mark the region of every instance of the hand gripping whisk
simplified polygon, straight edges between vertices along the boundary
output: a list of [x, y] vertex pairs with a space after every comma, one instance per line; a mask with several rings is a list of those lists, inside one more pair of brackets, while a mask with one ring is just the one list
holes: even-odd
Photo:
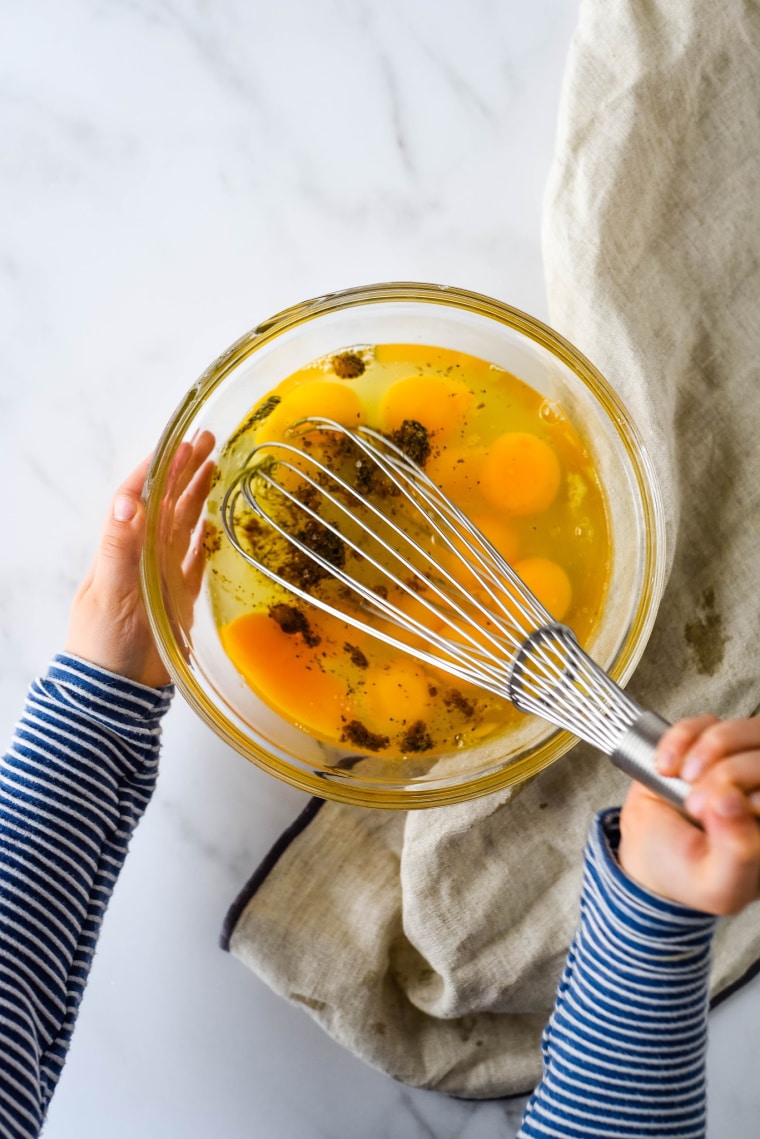
[[[582, 649], [571, 629], [555, 621], [495, 548], [404, 451], [380, 433], [367, 427], [348, 429], [331, 420], [312, 417], [293, 427], [289, 441], [256, 446], [222, 500], [223, 527], [231, 543], [250, 564], [302, 599], [402, 651], [512, 702], [519, 710], [540, 716], [599, 748], [619, 768], [682, 808], [690, 785], [658, 774], [653, 758], [657, 742], [669, 725], [663, 718], [632, 701]], [[293, 558], [313, 572], [292, 574]], [[270, 535], [267, 541], [250, 540], [251, 532]]]

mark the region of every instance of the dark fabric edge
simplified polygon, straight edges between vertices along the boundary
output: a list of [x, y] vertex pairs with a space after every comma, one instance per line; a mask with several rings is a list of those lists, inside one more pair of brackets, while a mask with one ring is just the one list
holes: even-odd
[[324, 804], [325, 800], [313, 796], [303, 810], [277, 840], [268, 853], [242, 888], [227, 911], [220, 934], [219, 943], [221, 949], [229, 952], [231, 938], [244, 910], [292, 842], [302, 833]]
[[[248, 880], [241, 889], [229, 908], [224, 919], [219, 940], [220, 949], [229, 952], [232, 935], [246, 907], [287, 849], [317, 815], [326, 801], [317, 797], [312, 797], [303, 810], [281, 835]], [[530, 1088], [523, 1091], [512, 1092], [502, 1096], [488, 1097], [471, 1097], [459, 1096], [444, 1092], [438, 1093], [452, 1099], [470, 1103], [499, 1103], [529, 1097], [535, 1089]]]
[[[241, 889], [226, 913], [220, 934], [219, 945], [222, 950], [229, 952], [230, 941], [239, 920], [248, 904], [291, 844], [305, 829], [318, 813], [326, 801], [313, 796], [302, 811], [282, 834], [248, 880]], [[709, 1001], [709, 1010], [713, 1011], [760, 974], [760, 957], [738, 979], [728, 985]], [[535, 1089], [531, 1088], [524, 1091], [483, 1099], [452, 1095], [450, 1098], [467, 1102], [504, 1102], [530, 1096]]]
[[443, 1092], [436, 1088], [428, 1088], [422, 1089], [434, 1092], [440, 1095], [444, 1095], [448, 1098], [465, 1103], [496, 1103], [506, 1103], [513, 1100], [525, 1098], [529, 1098], [533, 1093], [538, 1084], [527, 1090], [510, 1093], [501, 1096], [479, 1097], [469, 1097]]
[[760, 959], [757, 959], [745, 972], [742, 976], [727, 986], [712, 998], [709, 1007], [711, 1012], [718, 1007], [727, 999], [741, 989], [752, 980], [760, 973]]

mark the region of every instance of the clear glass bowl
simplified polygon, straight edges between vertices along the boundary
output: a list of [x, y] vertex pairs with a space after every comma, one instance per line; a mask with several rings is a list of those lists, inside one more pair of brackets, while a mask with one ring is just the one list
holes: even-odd
[[559, 758], [577, 741], [573, 735], [530, 717], [519, 731], [427, 761], [416, 758], [394, 760], [319, 742], [283, 719], [250, 690], [222, 649], [204, 588], [196, 598], [188, 597], [172, 567], [173, 505], [171, 466], [179, 444], [204, 428], [213, 432], [220, 449], [251, 408], [285, 377], [314, 359], [353, 345], [381, 343], [421, 343], [466, 352], [507, 369], [549, 399], [560, 403], [592, 452], [606, 494], [612, 542], [611, 575], [602, 615], [588, 651], [621, 684], [631, 675], [648, 639], [662, 592], [665, 560], [663, 510], [652, 467], [631, 418], [599, 371], [566, 340], [535, 319], [498, 301], [459, 289], [416, 283], [393, 283], [356, 288], [314, 299], [275, 315], [241, 338], [212, 364], [183, 399], [158, 444], [146, 485], [147, 535], [142, 564], [144, 596], [159, 649], [179, 691], [218, 734], [251, 761], [277, 777], [321, 797], [367, 806], [408, 809], [463, 801], [528, 778]]

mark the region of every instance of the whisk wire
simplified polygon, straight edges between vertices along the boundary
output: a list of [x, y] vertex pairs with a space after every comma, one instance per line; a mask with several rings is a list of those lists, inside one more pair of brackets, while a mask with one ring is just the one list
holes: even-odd
[[[269, 487], [276, 490], [376, 570], [401, 592], [423, 606], [432, 616], [446, 620], [446, 613], [440, 606], [420, 592], [415, 590], [401, 577], [338, 527], [271, 478], [269, 472], [263, 471], [252, 475]], [[398, 625], [397, 609], [373, 589], [349, 575], [280, 524], [271, 515], [262, 512], [268, 522], [295, 547], [315, 561], [333, 577], [358, 595], [386, 618]], [[410, 573], [419, 574], [419, 568], [385, 540], [378, 532], [371, 529], [359, 515], [352, 515], [351, 520], [365, 535], [370, 537], [391, 557]], [[344, 504], [333, 494], [309, 476], [288, 463], [281, 463], [285, 470], [296, 471], [308, 485], [321, 491], [323, 498], [343, 514], [348, 514]], [[462, 619], [466, 617], [465, 611], [432, 580], [427, 585], [438, 596], [449, 604]], [[423, 637], [430, 635], [430, 628], [407, 613], [404, 624]], [[250, 480], [243, 485], [243, 497], [254, 510], [260, 510], [260, 503], [253, 493]], [[426, 553], [409, 535], [399, 530], [399, 535], [419, 554]], [[344, 490], [352, 494], [356, 493], [350, 485], [333, 473], [333, 480]], [[371, 503], [364, 503], [384, 523], [388, 522]], [[315, 463], [319, 470], [327, 473], [328, 469], [321, 464]], [[477, 642], [471, 635], [465, 634], [474, 646]], [[452, 585], [457, 585], [454, 578], [446, 574]]]
[[[388, 620], [392, 625], [433, 645], [457, 664], [457, 676], [508, 698], [525, 712], [547, 704], [538, 689], [532, 701], [531, 685], [525, 678], [519, 687], [514, 683], [516, 655], [525, 658], [526, 635], [516, 624], [516, 612], [542, 627], [552, 623], [552, 617], [525, 588], [513, 569], [464, 514], [394, 443], [368, 427], [352, 433], [352, 441], [395, 486], [414, 509], [423, 514], [425, 524], [469, 570], [479, 570], [478, 583], [493, 604], [486, 606], [420, 544], [335, 471], [310, 454], [307, 460], [316, 477], [304, 470], [305, 451], [285, 442], [265, 444], [252, 450], [238, 478], [225, 495], [222, 507], [224, 526], [236, 549], [247, 561], [298, 596], [330, 613], [335, 607], [283, 578], [239, 543], [234, 520], [237, 502], [241, 496], [250, 510], [327, 573], [360, 597], [366, 608]], [[401, 592], [456, 632], [456, 641], [429, 627], [323, 556], [267, 510], [257, 487], [265, 486], [342, 542]], [[378, 544], [385, 555], [418, 580], [422, 573], [424, 588], [435, 594], [434, 602], [379, 559], [308, 503], [308, 496], [295, 494], [272, 474], [277, 469], [294, 474], [346, 521], [360, 529], [363, 538]], [[531, 647], [556, 686], [567, 673], [567, 662], [558, 663], [547, 655], [542, 640]], [[426, 573], [381, 535], [385, 527], [429, 566]], [[301, 429], [346, 431], [331, 421], [314, 417], [302, 422]], [[373, 527], [326, 486], [326, 482], [370, 514], [377, 525]], [[373, 627], [373, 634], [404, 651], [411, 651], [408, 643]], [[356, 628], [365, 629], [365, 623], [343, 609], [340, 615]], [[301, 465], [272, 457], [278, 450], [297, 457]], [[416, 647], [417, 656], [423, 651], [428, 663], [441, 664], [437, 657]], [[463, 600], [481, 621], [472, 632], [473, 614], [464, 607]], [[491, 650], [507, 654], [507, 669]], [[466, 564], [462, 552], [463, 535], [468, 539]], [[504, 578], [512, 588], [505, 591]]]
[[[652, 762], [656, 743], [668, 725], [660, 716], [642, 709], [583, 651], [571, 629], [554, 620], [494, 545], [398, 445], [370, 427], [350, 429], [326, 418], [308, 417], [289, 433], [330, 432], [358, 448], [357, 471], [365, 460], [391, 484], [393, 509], [380, 509], [364, 491], [308, 451], [282, 441], [255, 446], [222, 500], [222, 522], [229, 541], [247, 562], [300, 599], [391, 646], [453, 676], [511, 701], [521, 711], [538, 715], [598, 747], [623, 769], [681, 807], [689, 789], [682, 781], [661, 776]], [[360, 615], [340, 597], [322, 596], [319, 589], [307, 589], [268, 564], [254, 546], [248, 550], [238, 536], [241, 507], [259, 519], [360, 603]], [[292, 522], [301, 515], [323, 529], [381, 578], [383, 589], [335, 564], [302, 538]], [[413, 600], [438, 626], [401, 608], [388, 591], [388, 584], [401, 597]], [[283, 484], [294, 476], [301, 480], [301, 496]], [[438, 556], [445, 553], [460, 572], [459, 578]], [[277, 505], [291, 515], [286, 525], [277, 515]], [[297, 463], [280, 457], [298, 455]]]
[[533, 632], [526, 640], [509, 673], [510, 699], [519, 707], [565, 727], [572, 722], [575, 726], [575, 733], [609, 754], [619, 739], [641, 715], [641, 709], [591, 662], [565, 626], [553, 622]]
[[[397, 589], [423, 606], [430, 614], [456, 629], [458, 638], [464, 638], [476, 652], [479, 668], [486, 668], [496, 678], [501, 676], [481, 647], [484, 639], [501, 652], [506, 644], [514, 651], [523, 643], [512, 623], [506, 623], [476, 597], [466, 592], [460, 581], [444, 567], [432, 561], [429, 550], [422, 546], [404, 529], [395, 525], [386, 515], [336, 472], [310, 455], [309, 462], [316, 472], [316, 478], [285, 460], [271, 461], [272, 451], [283, 450], [304, 459], [302, 451], [286, 443], [264, 445], [270, 464], [247, 465], [240, 481], [240, 489], [249, 508], [263, 518], [294, 546], [390, 620], [398, 625], [398, 610], [369, 587], [331, 563], [265, 510], [254, 489], [257, 480], [323, 527], [388, 580]], [[436, 601], [431, 600], [370, 553], [367, 544], [360, 544], [272, 476], [274, 465], [295, 474], [353, 526], [358, 526], [364, 538], [377, 544], [392, 561], [397, 562], [417, 580], [422, 572], [426, 588], [435, 595]], [[409, 502], [419, 510], [419, 503], [407, 471], [398, 471], [399, 478], [394, 478], [395, 463], [378, 455], [377, 466], [394, 481]], [[381, 528], [390, 528], [396, 539], [401, 539], [429, 567], [425, 572], [382, 536]], [[320, 476], [370, 513], [379, 526], [376, 530], [326, 487]], [[461, 550], [435, 518], [427, 514], [425, 520], [451, 551], [461, 558]], [[426, 639], [430, 638], [430, 627], [404, 613], [403, 627]], [[483, 622], [475, 638], [461, 622], [472, 622], [472, 617], [462, 605], [462, 601], [476, 610]], [[510, 616], [497, 593], [484, 580], [483, 587], [505, 616]], [[436, 642], [446, 651], [461, 656], [450, 639], [441, 637]], [[443, 577], [449, 588], [444, 591], [436, 579]], [[423, 493], [423, 497], [430, 507], [436, 506], [431, 497]], [[483, 558], [476, 552], [477, 561], [490, 570]], [[431, 481], [430, 486], [439, 498], [439, 490]], [[504, 560], [491, 548], [492, 555], [499, 561]], [[469, 524], [465, 516], [457, 511], [458, 518]], [[364, 439], [356, 442], [365, 450]], [[223, 510], [229, 517], [225, 502]]]
[[[234, 520], [238, 502], [241, 496], [248, 508], [327, 573], [356, 593], [372, 608], [392, 623], [434, 644], [456, 663], [456, 674], [461, 680], [487, 687], [497, 695], [507, 697], [502, 672], [466, 628], [460, 632], [470, 644], [465, 645], [444, 636], [410, 615], [400, 622], [398, 609], [369, 587], [348, 575], [284, 526], [267, 510], [253, 489], [256, 479], [279, 494], [346, 544], [408, 596], [412, 597], [432, 614], [452, 624], [451, 615], [417, 592], [359, 545], [271, 476], [268, 468], [245, 466], [240, 478], [227, 490], [222, 503], [223, 524], [233, 546], [246, 561], [297, 596], [331, 614], [336, 607], [271, 570], [262, 559], [253, 556], [239, 541]], [[279, 465], [294, 472], [342, 512], [347, 513], [343, 503], [302, 470], [280, 460]], [[352, 520], [412, 573], [419, 573], [418, 568], [366, 526], [362, 519], [352, 516]], [[409, 652], [408, 643], [374, 628], [374, 634], [391, 646]], [[468, 620], [467, 613], [439, 588], [434, 581], [429, 586], [452, 607], [462, 619]], [[358, 619], [347, 610], [341, 612], [341, 618], [360, 630], [366, 630], [366, 620]], [[316, 460], [314, 464], [353, 495], [355, 490]], [[419, 649], [417, 653], [433, 666], [440, 665], [440, 657]], [[425, 554], [424, 549], [404, 535], [419, 553]], [[370, 506], [382, 522], [388, 522], [371, 504], [363, 504]], [[496, 636], [486, 634], [494, 645], [501, 644]], [[457, 586], [456, 579], [445, 573], [452, 585]], [[488, 683], [484, 685], [483, 674], [487, 675]]]
[[[502, 613], [514, 622], [513, 612], [516, 607], [523, 619], [538, 625], [552, 622], [552, 617], [536, 598], [525, 590], [524, 584], [511, 566], [466, 515], [443, 493], [422, 468], [412, 464], [403, 450], [376, 430], [360, 426], [354, 434], [354, 441], [390, 477], [389, 465], [403, 485], [397, 484], [412, 505], [419, 509], [419, 498], [433, 512], [426, 515], [427, 522], [451, 552], [462, 558], [461, 542], [463, 530], [468, 540], [467, 557], [476, 560], [478, 568], [488, 579], [479, 581]], [[504, 603], [504, 581], [506, 577], [512, 588], [509, 608]], [[313, 418], [303, 422], [329, 427], [332, 421]], [[523, 640], [512, 636], [511, 642], [517, 649]], [[493, 611], [481, 606], [484, 615], [493, 619]], [[446, 575], [453, 585], [461, 585], [453, 577]], [[365, 439], [373, 441], [369, 447]], [[496, 590], [489, 588], [489, 580]]]

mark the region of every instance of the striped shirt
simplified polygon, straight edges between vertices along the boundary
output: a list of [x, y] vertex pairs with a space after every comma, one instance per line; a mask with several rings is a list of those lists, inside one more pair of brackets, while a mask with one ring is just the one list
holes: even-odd
[[[45, 678], [33, 684], [9, 752], [0, 762], [0, 1139], [29, 1139], [38, 1135], [65, 1059], [103, 916], [133, 832], [155, 787], [161, 718], [168, 707], [172, 689], [146, 689], [68, 655], [57, 656]], [[543, 1037], [545, 1073], [526, 1110], [519, 1137], [703, 1137], [705, 1106], [704, 1079], [708, 965], [714, 919], [661, 900], [632, 884], [615, 863], [619, 812], [606, 812], [595, 821], [587, 848], [580, 928], [569, 954], [553, 1015]]]
[[160, 720], [169, 705], [172, 689], [152, 690], [132, 683], [71, 656], [57, 656], [45, 678], [33, 684], [9, 751], [0, 762], [0, 1136], [4, 1139], [37, 1136], [62, 1069], [92, 959], [102, 919], [126, 853], [129, 839], [151, 796], [157, 773]]
[[587, 844], [580, 927], [569, 952], [552, 1015], [543, 1037], [544, 1075], [527, 1107], [518, 1138], [619, 1139], [634, 1137], [698, 1139], [706, 1134], [705, 1068], [710, 952], [716, 919], [652, 895], [627, 878], [614, 858], [620, 839], [618, 809], [598, 815]]

